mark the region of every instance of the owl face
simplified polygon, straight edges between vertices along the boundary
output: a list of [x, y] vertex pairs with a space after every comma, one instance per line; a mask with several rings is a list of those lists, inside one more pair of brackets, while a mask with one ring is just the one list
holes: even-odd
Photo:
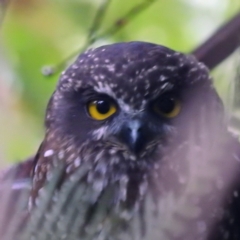
[[54, 131], [59, 138], [63, 137], [73, 140], [76, 146], [81, 146], [88, 139], [93, 143], [99, 141], [124, 149], [134, 156], [143, 156], [151, 152], [157, 147], [164, 144], [179, 135], [184, 139], [183, 132], [192, 116], [200, 115], [200, 109], [207, 104], [209, 97], [216, 94], [212, 87], [212, 83], [204, 66], [196, 61], [193, 57], [181, 54], [164, 47], [148, 43], [134, 42], [130, 43], [120, 43], [89, 50], [80, 56], [77, 60], [67, 71], [63, 73], [48, 108], [46, 123], [49, 132]]

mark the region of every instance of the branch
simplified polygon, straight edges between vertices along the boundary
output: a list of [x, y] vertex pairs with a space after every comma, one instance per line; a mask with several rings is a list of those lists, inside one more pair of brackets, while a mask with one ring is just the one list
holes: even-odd
[[222, 26], [208, 39], [202, 44], [190, 53], [194, 55], [195, 55], [197, 59], [201, 62], [202, 62], [211, 70], [217, 66], [217, 65], [223, 61], [230, 55], [239, 47], [240, 41], [240, 13], [236, 14], [232, 19]]

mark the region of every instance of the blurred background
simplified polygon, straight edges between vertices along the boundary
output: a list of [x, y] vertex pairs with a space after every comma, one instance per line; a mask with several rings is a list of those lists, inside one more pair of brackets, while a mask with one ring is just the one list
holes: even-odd
[[[44, 66], [52, 66], [71, 62], [66, 60], [74, 53], [80, 52], [85, 43], [88, 34], [97, 11], [104, 1], [98, 0], [13, 0], [9, 2], [0, 0], [0, 29], [0, 157], [0, 168], [10, 163], [19, 161], [35, 153], [43, 138], [44, 130], [44, 115], [47, 102], [55, 87], [60, 71], [50, 76], [43, 76], [42, 71]], [[188, 53], [200, 44], [220, 26], [240, 10], [240, 0], [156, 0], [137, 14], [133, 12], [126, 18], [121, 18], [145, 0], [112, 0], [104, 14], [101, 26], [96, 34], [97, 40], [93, 46], [106, 44], [114, 42], [139, 40], [152, 42], [165, 45], [176, 50]], [[234, 91], [239, 73], [239, 54], [237, 50], [236, 53], [215, 69], [212, 73], [215, 79], [215, 85], [227, 108], [230, 117], [233, 114], [238, 115], [237, 111], [232, 109], [234, 97]], [[116, 33], [108, 32], [117, 20], [119, 28]]]

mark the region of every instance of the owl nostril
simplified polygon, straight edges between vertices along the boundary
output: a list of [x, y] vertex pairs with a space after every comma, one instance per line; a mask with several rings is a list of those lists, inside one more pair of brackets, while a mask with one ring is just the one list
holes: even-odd
[[143, 130], [143, 128], [141, 127], [137, 128], [137, 129], [129, 127], [128, 128], [127, 126], [126, 131], [130, 134], [134, 132], [138, 133], [138, 134], [142, 132]]
[[125, 126], [122, 128], [120, 136], [122, 141], [128, 146], [130, 150], [136, 153], [137, 153], [144, 149], [143, 148], [145, 144], [146, 140], [144, 136], [144, 128], [140, 123], [135, 121], [136, 122], [130, 122]]

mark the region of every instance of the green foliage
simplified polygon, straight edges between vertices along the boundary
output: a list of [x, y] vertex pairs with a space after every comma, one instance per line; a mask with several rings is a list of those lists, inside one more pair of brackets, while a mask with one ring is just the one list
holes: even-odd
[[[11, 2], [7, 9], [1, 31], [0, 54], [0, 130], [3, 134], [0, 135], [0, 157], [2, 162], [19, 160], [35, 152], [43, 135], [43, 124], [44, 114], [47, 102], [54, 89], [59, 73], [49, 77], [43, 76], [40, 71], [44, 65], [54, 65], [60, 63], [75, 51], [79, 51], [84, 44], [90, 27], [99, 6], [103, 1], [91, 0], [73, 0], [69, 1], [51, 0], [16, 0]], [[104, 35], [93, 45], [100, 45], [113, 42], [138, 40], [159, 43], [180, 51], [189, 52], [206, 38], [223, 22], [237, 11], [240, 5], [237, 1], [220, 0], [222, 1], [208, 0], [208, 5], [205, 1], [179, 0], [158, 0], [139, 14], [133, 15], [126, 19], [126, 24], [113, 35], [103, 34], [136, 5], [145, 0], [112, 0], [103, 18], [103, 23], [97, 34]], [[223, 96], [227, 87], [223, 83], [219, 84]]]

